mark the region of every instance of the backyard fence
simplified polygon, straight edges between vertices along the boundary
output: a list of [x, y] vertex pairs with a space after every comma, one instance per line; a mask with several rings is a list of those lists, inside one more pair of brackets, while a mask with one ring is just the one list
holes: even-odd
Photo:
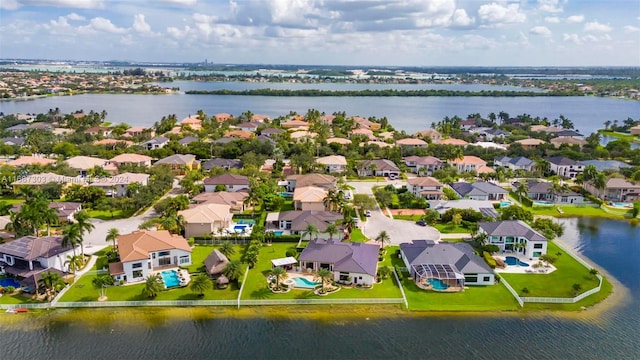
[[501, 278], [500, 281], [501, 283], [505, 285], [505, 286], [508, 290], [514, 297], [520, 306], [521, 307], [525, 306], [524, 305], [524, 302], [520, 296], [517, 293], [511, 286], [504, 278]]

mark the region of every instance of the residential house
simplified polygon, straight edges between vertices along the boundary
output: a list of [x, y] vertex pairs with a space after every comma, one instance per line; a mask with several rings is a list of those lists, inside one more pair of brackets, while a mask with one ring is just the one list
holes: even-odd
[[577, 145], [581, 148], [588, 143], [587, 141], [580, 138], [574, 137], [567, 137], [563, 136], [561, 137], [557, 137], [550, 140], [550, 143], [555, 146], [554, 147], [558, 148], [562, 145], [565, 144], [570, 146]]
[[301, 128], [301, 127], [306, 128], [308, 128], [310, 124], [308, 122], [301, 120], [295, 119], [294, 119], [281, 123], [281, 126], [286, 129]]
[[170, 141], [171, 140], [165, 137], [156, 137], [142, 143], [141, 146], [148, 150], [158, 149], [162, 148], [167, 145]]
[[177, 212], [184, 218], [185, 237], [189, 238], [195, 236], [199, 236], [216, 233], [220, 228], [225, 229], [231, 225], [232, 216], [229, 205], [208, 203], [200, 205], [184, 210]]
[[381, 129], [381, 124], [379, 123], [373, 122], [363, 117], [358, 116], [354, 116], [356, 117], [353, 117], [354, 124], [355, 124], [357, 128], [364, 128], [369, 129], [373, 131], [376, 131]]
[[640, 135], [640, 125], [637, 125], [630, 128], [630, 134], [632, 135], [636, 135], [636, 136]]
[[433, 129], [428, 129], [420, 131], [419, 131], [414, 134], [414, 136], [424, 139], [429, 139], [431, 143], [439, 143], [442, 138], [442, 136], [437, 130]]
[[477, 127], [479, 123], [479, 119], [472, 118], [468, 118], [465, 120], [460, 121], [460, 125], [463, 130], [469, 131], [469, 130], [477, 128]]
[[365, 160], [359, 163], [356, 167], [357, 172], [359, 176], [381, 176], [393, 178], [399, 178], [401, 172], [397, 165], [392, 161], [388, 159], [375, 159], [373, 160]]
[[[67, 257], [73, 255], [74, 248], [70, 245], [62, 246], [62, 242], [63, 236], [48, 236], [42, 237], [24, 236], [6, 243], [0, 244], [0, 273], [7, 274], [24, 278], [28, 278], [47, 270], [57, 270], [61, 272], [69, 272]], [[78, 251], [79, 245], [76, 248]]]
[[342, 283], [369, 286], [373, 286], [377, 274], [378, 264], [378, 256], [379, 246], [374, 244], [345, 242], [338, 242], [331, 240], [311, 240], [299, 256], [298, 260], [301, 268], [316, 272], [320, 269], [328, 269], [333, 275], [332, 280]]
[[133, 145], [133, 142], [125, 140], [111, 139], [101, 139], [103, 140], [98, 140], [93, 142], [93, 145], [99, 146], [103, 146], [107, 147], [114, 148], [119, 145], [123, 147], [129, 147]]
[[243, 139], [250, 139], [255, 135], [253, 132], [240, 130], [231, 130], [222, 135], [226, 138]]
[[57, 160], [34, 156], [21, 156], [14, 160], [8, 162], [7, 164], [11, 166], [18, 167], [32, 165], [36, 165], [43, 166], [55, 164]]
[[486, 217], [490, 217], [495, 219], [499, 217], [499, 213], [495, 209], [492, 202], [487, 200], [479, 200], [461, 199], [456, 200], [438, 201], [429, 201], [430, 208], [435, 210], [442, 214], [446, 212], [451, 209], [471, 209], [478, 212], [482, 213]]
[[215, 168], [221, 168], [225, 170], [229, 170], [235, 168], [242, 168], [242, 163], [240, 160], [234, 159], [214, 158], [216, 159], [211, 159], [206, 161], [202, 166], [205, 171], [209, 171]]
[[477, 131], [478, 135], [483, 136], [486, 140], [491, 141], [495, 139], [502, 139], [510, 135], [506, 132], [500, 129], [487, 128], [483, 128], [481, 129], [477, 129]]
[[594, 195], [607, 201], [616, 202], [624, 202], [629, 203], [640, 200], [640, 184], [633, 183], [623, 178], [610, 178], [606, 181], [606, 185], [604, 189], [597, 189], [590, 181], [583, 184], [584, 189]]
[[335, 188], [337, 184], [337, 179], [331, 175], [317, 174], [306, 174], [302, 175], [296, 174], [294, 175], [287, 176], [284, 182], [278, 183], [284, 186], [288, 192], [293, 192], [296, 187], [301, 187], [312, 186], [321, 187], [326, 189]]
[[221, 275], [226, 265], [230, 262], [226, 256], [217, 249], [215, 249], [204, 259], [205, 271], [211, 276], [216, 277]]
[[341, 155], [330, 155], [332, 156], [327, 156], [316, 159], [316, 162], [324, 167], [325, 170], [330, 173], [343, 173], [346, 171], [347, 161], [345, 157]]
[[536, 231], [520, 220], [504, 220], [506, 221], [488, 222], [478, 222], [479, 234], [487, 234], [487, 244], [498, 246], [501, 252], [512, 252], [533, 260], [547, 253], [547, 245], [548, 239]]
[[0, 140], [3, 144], [11, 146], [15, 146], [20, 147], [24, 146], [26, 139], [23, 137], [5, 137]]
[[127, 188], [132, 184], [139, 184], [147, 187], [150, 175], [141, 173], [124, 173], [108, 177], [102, 177], [96, 178], [88, 185], [101, 188], [105, 191], [107, 196], [118, 197], [122, 197], [127, 196]]
[[273, 138], [275, 136], [284, 132], [286, 132], [284, 130], [276, 128], [267, 128], [260, 131], [260, 134], [263, 135]]
[[[75, 221], [74, 215], [82, 209], [82, 204], [75, 202], [50, 202], [48, 207], [54, 210], [57, 216], [60, 223], [66, 223]], [[25, 203], [17, 203], [12, 205], [10, 211], [14, 213], [18, 213], [23, 205]]]
[[217, 176], [207, 178], [203, 181], [205, 188], [205, 192], [214, 192], [218, 185], [223, 185], [226, 187], [226, 191], [235, 192], [243, 190], [250, 190], [250, 183], [248, 177], [241, 175], [234, 174], [228, 173], [217, 175]]
[[28, 130], [30, 129], [30, 126], [27, 124], [18, 124], [13, 126], [12, 126], [5, 129], [5, 131], [16, 133]]
[[195, 155], [189, 154], [175, 154], [170, 156], [166, 157], [155, 162], [153, 166], [165, 166], [169, 168], [171, 172], [177, 175], [182, 175], [191, 170], [199, 169], [201, 163], [196, 159]]
[[581, 134], [574, 130], [568, 129], [563, 129], [554, 133], [553, 132], [553, 136], [557, 137], [561, 137], [580, 138], [584, 138], [584, 135]]
[[165, 230], [159, 231], [152, 231], [143, 230], [121, 235], [117, 238], [119, 260], [121, 261], [109, 264], [109, 274], [114, 277], [115, 281], [126, 283], [142, 282], [154, 271], [169, 267], [187, 266], [191, 264], [191, 248], [185, 238], [181, 236], [172, 234]]
[[108, 137], [110, 136], [112, 132], [112, 128], [104, 126], [95, 126], [84, 130], [84, 134], [88, 134], [92, 136], [101, 136]]
[[303, 142], [306, 140], [310, 140], [315, 138], [319, 135], [317, 133], [304, 130], [299, 130], [301, 131], [295, 131], [290, 134], [290, 137], [292, 141], [299, 142]]
[[196, 137], [192, 136], [187, 136], [177, 141], [180, 145], [186, 146], [194, 142], [198, 142], [200, 140]]
[[575, 179], [578, 173], [582, 172], [584, 169], [584, 165], [574, 160], [561, 156], [556, 156], [547, 159], [549, 166], [550, 171], [564, 178]]
[[253, 114], [250, 120], [253, 122], [257, 122], [262, 123], [267, 122], [271, 119], [270, 118], [268, 115], [260, 114]]
[[460, 158], [455, 159], [447, 161], [453, 166], [456, 167], [459, 173], [478, 172], [483, 171], [481, 170], [487, 166], [487, 162], [478, 157], [474, 156], [464, 156]]
[[459, 139], [453, 138], [446, 138], [448, 139], [444, 139], [440, 140], [438, 144], [441, 145], [447, 145], [464, 147], [470, 144], [467, 141]]
[[[285, 211], [281, 212], [268, 213], [265, 222], [265, 228], [269, 231], [286, 231], [296, 235], [302, 235], [309, 224], [313, 224], [318, 230], [318, 234], [312, 234], [316, 237], [321, 238], [328, 238], [326, 232], [327, 228], [329, 224], [336, 224], [336, 222], [343, 219], [343, 215], [337, 212], [321, 211]], [[310, 236], [306, 233], [306, 237]]]
[[202, 121], [198, 115], [191, 115], [181, 120], [180, 123], [181, 126], [187, 126], [196, 131], [201, 129], [202, 127]]
[[333, 138], [329, 138], [326, 140], [327, 144], [334, 144], [347, 145], [352, 143], [352, 141], [348, 139], [335, 137], [331, 137]]
[[533, 125], [529, 128], [531, 132], [542, 132], [548, 134], [554, 134], [558, 132], [563, 130], [562, 128], [554, 126], [537, 125]]
[[213, 117], [218, 123], [222, 123], [230, 120], [233, 119], [233, 115], [226, 113], [217, 113], [219, 114], [215, 114]]
[[248, 192], [241, 191], [235, 192], [219, 191], [221, 192], [204, 192], [193, 197], [193, 201], [198, 205], [203, 204], [218, 204], [229, 205], [231, 212], [239, 213], [245, 211], [245, 201], [248, 197]]
[[325, 204], [325, 199], [327, 195], [327, 190], [324, 188], [312, 186], [301, 187], [297, 186], [293, 193], [293, 204], [295, 210], [302, 210], [304, 211], [309, 210], [322, 211], [327, 210]]
[[451, 188], [462, 198], [473, 200], [478, 200], [499, 201], [505, 199], [508, 191], [499, 186], [489, 182], [479, 181], [473, 183], [459, 182], [451, 184]]
[[405, 165], [410, 168], [413, 173], [420, 175], [424, 175], [431, 176], [434, 171], [442, 169], [444, 167], [444, 163], [439, 159], [435, 157], [431, 156], [410, 156], [404, 158]]
[[155, 132], [151, 129], [141, 126], [133, 126], [124, 131], [123, 135], [121, 136], [126, 137], [132, 137], [139, 136], [145, 134], [149, 134], [150, 136], [154, 136]]
[[424, 198], [428, 200], [439, 200], [442, 198], [443, 194], [442, 188], [443, 184], [439, 182], [439, 181], [432, 177], [417, 177], [407, 179], [407, 190], [413, 194]]
[[530, 172], [534, 170], [536, 163], [532, 160], [525, 157], [520, 156], [520, 157], [511, 158], [507, 157], [496, 158], [494, 161], [494, 165], [497, 166], [508, 168], [514, 171], [521, 170]]
[[401, 139], [396, 141], [396, 145], [403, 147], [416, 148], [423, 148], [428, 146], [428, 143], [423, 140], [414, 138], [404, 138], [406, 139]]
[[108, 164], [108, 160], [104, 159], [97, 158], [84, 156], [76, 156], [70, 158], [64, 161], [69, 165], [70, 169], [71, 168], [78, 171], [80, 176], [83, 177], [87, 176], [87, 172], [97, 166], [104, 169], [108, 165], [109, 170], [113, 172], [117, 171], [117, 167], [112, 164]]
[[237, 125], [236, 124], [236, 128], [242, 131], [251, 133], [255, 133], [259, 127], [264, 127], [264, 124], [259, 122], [244, 122]]
[[[419, 287], [439, 291], [463, 291], [466, 285], [495, 285], [495, 273], [482, 258], [477, 255], [471, 245], [464, 243], [451, 243], [445, 242], [437, 243], [431, 240], [413, 240], [412, 242], [400, 244], [400, 255], [411, 276]], [[435, 281], [442, 285], [436, 288], [431, 284]]]
[[[532, 200], [550, 202], [558, 204], [582, 204], [584, 201], [584, 197], [580, 194], [570, 190], [555, 192], [553, 190], [553, 183], [542, 181], [528, 180], [527, 185], [528, 190], [527, 197]], [[520, 184], [517, 182], [513, 184], [513, 190], [515, 191]]]
[[114, 165], [119, 166], [125, 164], [129, 164], [141, 166], [151, 166], [151, 162], [152, 158], [148, 156], [144, 155], [129, 153], [126, 153], [115, 156], [108, 161], [114, 164]]
[[546, 143], [545, 141], [540, 139], [528, 138], [529, 139], [524, 139], [515, 141], [514, 143], [520, 144], [524, 150], [534, 149], [541, 145]]

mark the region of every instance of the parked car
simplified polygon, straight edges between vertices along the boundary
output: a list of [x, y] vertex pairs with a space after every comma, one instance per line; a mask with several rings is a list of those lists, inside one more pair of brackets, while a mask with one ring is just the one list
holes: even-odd
[[368, 210], [365, 212], [365, 216], [367, 217], [371, 217], [371, 212], [372, 211]]
[[417, 225], [422, 226], [427, 226], [427, 224], [425, 220], [420, 220], [416, 222]]

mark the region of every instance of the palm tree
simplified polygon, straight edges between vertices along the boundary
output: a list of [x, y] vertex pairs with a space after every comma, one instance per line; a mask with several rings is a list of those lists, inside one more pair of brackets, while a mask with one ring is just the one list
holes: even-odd
[[351, 232], [356, 225], [356, 221], [352, 216], [348, 216], [344, 218], [343, 224], [347, 230], [348, 233], [352, 233]]
[[64, 280], [60, 274], [56, 272], [47, 271], [47, 272], [41, 274], [41, 278], [38, 285], [42, 286], [49, 299], [53, 298], [57, 292], [59, 290], [65, 286]]
[[145, 282], [144, 286], [142, 290], [142, 295], [146, 296], [150, 298], [156, 297], [158, 293], [164, 289], [164, 285], [160, 274], [154, 274], [148, 276]]
[[285, 279], [287, 276], [287, 274], [284, 268], [278, 266], [273, 268], [270, 270], [269, 275], [273, 276], [276, 282], [276, 289], [280, 289], [280, 281]]
[[338, 233], [339, 233], [339, 231], [337, 227], [334, 223], [330, 223], [327, 227], [325, 231], [329, 234], [330, 240], [332, 240], [334, 235]]
[[516, 193], [518, 194], [519, 198], [519, 202], [522, 203], [522, 196], [523, 194], [526, 196], [528, 194], [529, 190], [528, 186], [526, 182], [527, 181], [521, 181], [518, 185], [516, 189]]
[[235, 254], [235, 249], [230, 241], [225, 241], [220, 248], [219, 251], [223, 254], [228, 257]]
[[84, 262], [82, 257], [80, 256], [68, 255], [64, 265], [68, 266], [69, 271], [70, 271], [74, 274], [81, 268]]
[[76, 255], [76, 248], [79, 243], [82, 236], [79, 227], [77, 223], [72, 223], [74, 224], [69, 224], [64, 228], [62, 233], [63, 235], [62, 242], [61, 244], [63, 248], [70, 246], [72, 247], [74, 258]]
[[375, 239], [376, 241], [381, 243], [381, 249], [384, 249], [385, 243], [387, 243], [390, 241], [390, 237], [386, 231], [384, 230], [382, 230]]
[[112, 241], [114, 250], [116, 249], [116, 241], [119, 236], [120, 236], [119, 231], [117, 228], [110, 228], [107, 233], [106, 239], [105, 239], [107, 242]]
[[55, 210], [53, 209], [48, 207], [41, 215], [43, 221], [46, 223], [47, 227], [47, 236], [51, 236], [51, 232], [50, 230], [52, 225], [58, 224], [59, 220], [59, 219]]
[[309, 236], [309, 241], [311, 241], [313, 236], [318, 234], [318, 229], [315, 224], [308, 223], [303, 232], [302, 236]]
[[73, 215], [80, 230], [80, 234], [79, 243], [81, 247], [81, 253], [84, 259], [84, 254], [83, 237], [85, 233], [91, 233], [96, 227], [89, 221], [90, 219], [89, 215], [86, 211], [82, 210]]
[[239, 260], [232, 260], [227, 264], [223, 270], [222, 274], [230, 280], [228, 281], [238, 281], [240, 277], [242, 277], [243, 273], [242, 264]]
[[598, 174], [593, 180], [594, 187], [599, 190], [602, 191], [606, 188], [606, 184], [607, 182], [606, 175], [603, 173], [598, 173]]
[[325, 288], [325, 283], [329, 281], [333, 276], [333, 274], [329, 270], [324, 268], [320, 268], [316, 273], [316, 278], [320, 280], [322, 284], [322, 290], [326, 289]]
[[212, 283], [210, 277], [205, 273], [200, 273], [191, 280], [190, 288], [192, 292], [197, 293], [200, 297], [204, 296], [204, 292], [212, 288]]

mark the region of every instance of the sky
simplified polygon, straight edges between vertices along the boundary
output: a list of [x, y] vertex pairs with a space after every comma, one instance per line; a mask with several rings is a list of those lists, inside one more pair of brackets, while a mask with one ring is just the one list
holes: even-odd
[[521, 0], [517, 1], [445, 0], [100, 0], [0, 0], [0, 58], [107, 61], [114, 60], [149, 62], [197, 62], [249, 64], [427, 66], [640, 66], [640, 0]]

